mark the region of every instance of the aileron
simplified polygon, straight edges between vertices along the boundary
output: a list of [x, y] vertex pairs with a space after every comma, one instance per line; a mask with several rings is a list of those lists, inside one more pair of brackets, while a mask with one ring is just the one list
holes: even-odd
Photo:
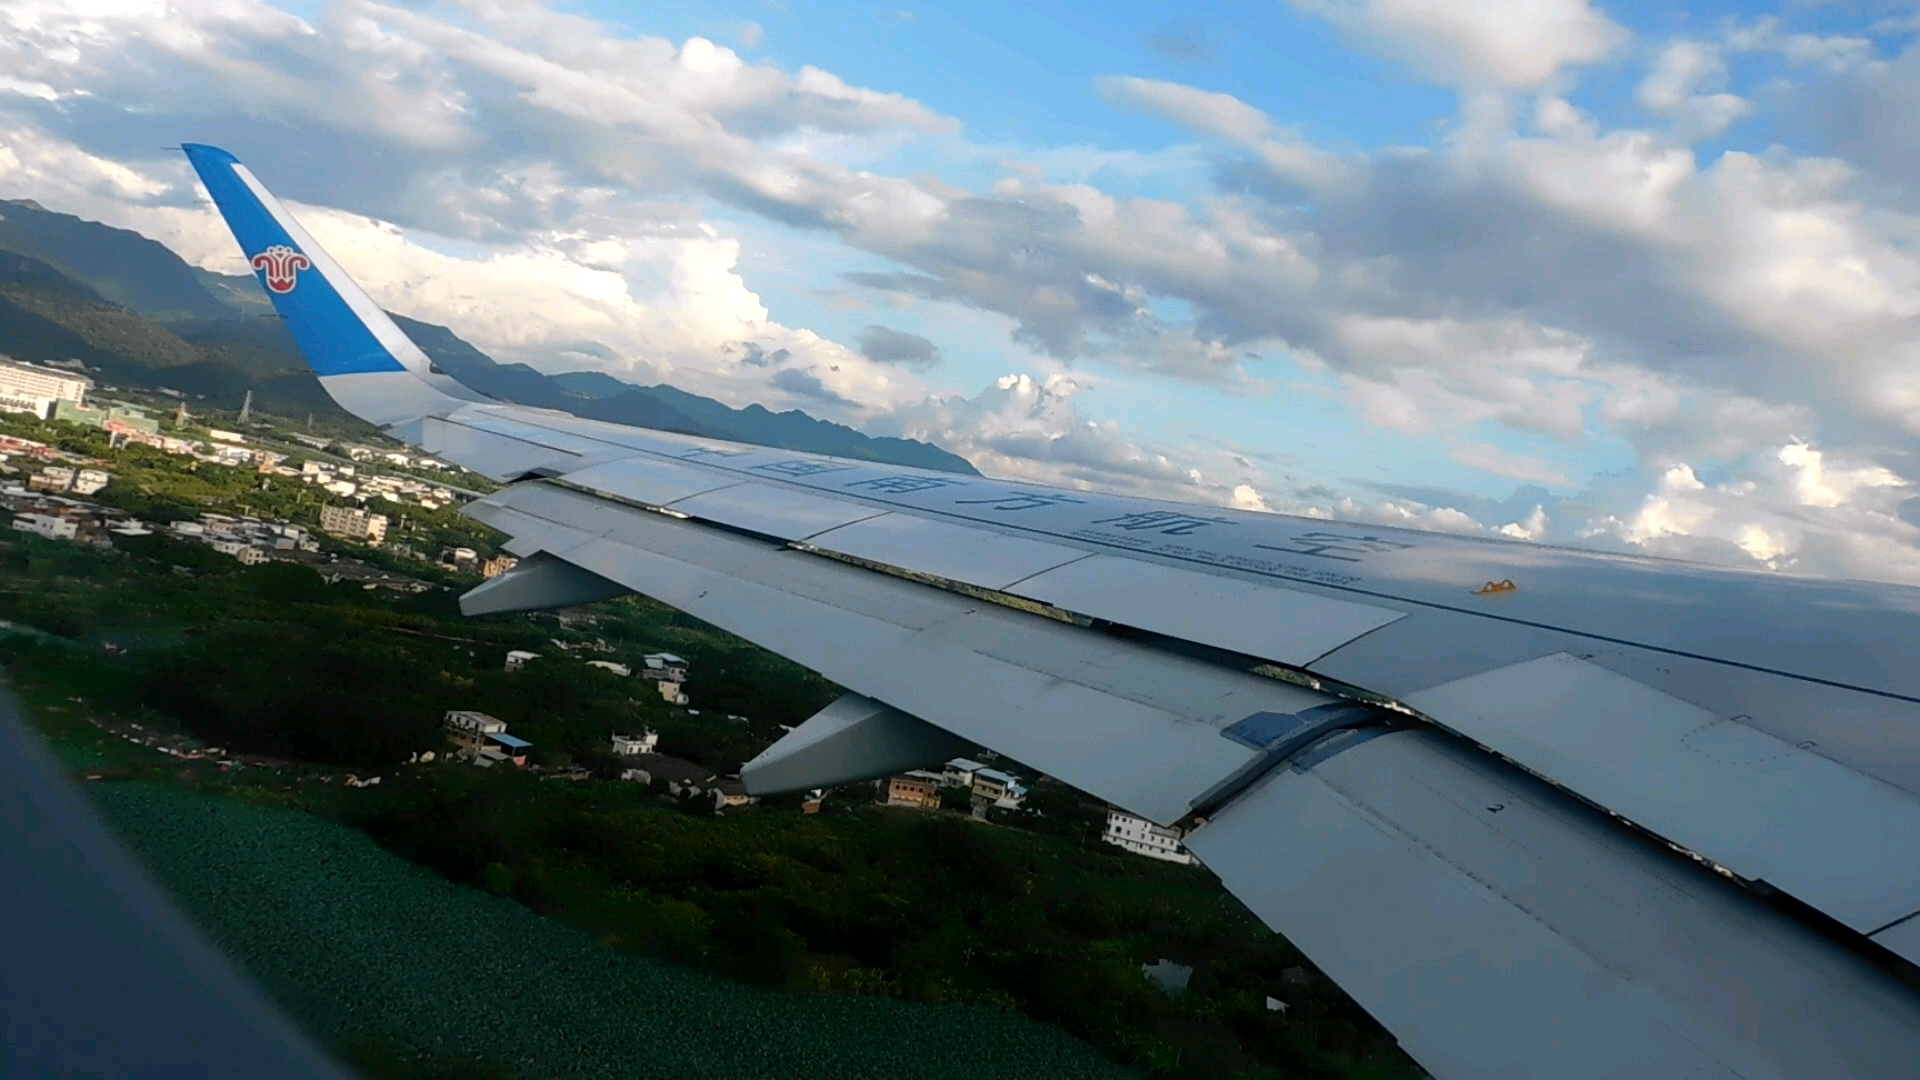
[[1737, 721], [1723, 717], [1564, 653], [1474, 676], [1408, 696], [1406, 704], [1576, 793], [1746, 878], [1776, 887], [1864, 934], [1920, 910], [1920, 799]]

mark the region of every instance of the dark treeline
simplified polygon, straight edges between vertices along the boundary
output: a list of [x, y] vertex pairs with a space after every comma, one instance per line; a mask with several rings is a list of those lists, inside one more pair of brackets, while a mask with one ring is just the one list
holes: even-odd
[[[840, 692], [814, 674], [638, 597], [595, 606], [567, 627], [551, 617], [459, 618], [449, 589], [410, 595], [323, 582], [312, 570], [286, 563], [246, 567], [203, 547], [140, 537], [111, 552], [17, 536], [0, 540], [0, 617], [31, 631], [0, 636], [0, 662], [55, 701], [78, 696], [103, 713], [153, 721], [236, 751], [387, 774], [384, 786], [350, 792], [257, 768], [205, 781], [214, 790], [302, 805], [366, 832], [382, 846], [451, 880], [496, 893], [622, 948], [796, 992], [863, 994], [1003, 1007], [1060, 1026], [1138, 1068], [1165, 1077], [1412, 1077], [1412, 1067], [1378, 1026], [1324, 978], [1283, 979], [1289, 968], [1312, 969], [1285, 940], [1267, 931], [1204, 870], [1130, 856], [1098, 841], [1102, 811], [1063, 786], [1036, 782], [1028, 811], [989, 823], [874, 806], [865, 787], [835, 792], [820, 815], [802, 815], [790, 799], [714, 814], [711, 802], [665, 802], [657, 784], [557, 781], [548, 773], [401, 764], [416, 751], [446, 748], [439, 722], [447, 708], [477, 708], [505, 719], [547, 765], [578, 763], [617, 776], [606, 735], [645, 726], [662, 733], [663, 749], [726, 774]], [[648, 682], [588, 667], [589, 657], [637, 664], [641, 653], [665, 648], [692, 661], [695, 717], [665, 705]], [[1188, 994], [1166, 995], [1141, 976], [1140, 965], [1165, 958], [1196, 968]], [[508, 648], [542, 653], [521, 672], [502, 670]], [[1284, 1016], [1267, 1008], [1270, 995], [1290, 1006]], [[552, 637], [584, 647], [562, 653]]]

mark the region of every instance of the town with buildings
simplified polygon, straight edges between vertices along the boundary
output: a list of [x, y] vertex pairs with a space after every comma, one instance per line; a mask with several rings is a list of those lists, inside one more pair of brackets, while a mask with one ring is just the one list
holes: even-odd
[[[19, 363], [0, 354], [0, 411], [106, 431], [112, 449], [143, 445], [190, 461], [252, 470], [263, 476], [299, 478], [337, 501], [318, 508], [318, 533], [354, 544], [375, 548], [387, 542], [393, 512], [414, 506], [427, 512], [459, 504], [464, 496], [450, 487], [380, 470], [390, 468], [455, 476], [461, 470], [431, 457], [276, 432], [251, 434], [210, 427], [194, 439], [162, 433], [161, 423], [137, 404], [91, 398], [93, 379], [70, 370]], [[65, 451], [41, 441], [0, 433], [0, 506], [13, 515], [13, 528], [52, 539], [108, 545], [112, 535], [142, 535], [158, 532], [205, 545], [248, 565], [280, 560], [311, 565], [330, 583], [348, 579], [369, 587], [417, 593], [431, 586], [417, 578], [377, 568], [336, 551], [325, 553], [309, 526], [252, 514], [200, 513], [196, 519], [153, 524], [93, 499], [113, 482], [113, 463]], [[432, 559], [446, 569], [492, 578], [517, 564], [510, 555], [483, 558], [471, 547], [452, 547], [432, 557], [405, 543], [388, 549], [403, 556]], [[176, 432], [188, 431], [186, 405], [179, 405], [172, 425]], [[244, 422], [251, 412], [251, 394], [239, 413]], [[290, 465], [301, 447], [312, 452]]]
[[[11, 513], [13, 529], [56, 540], [111, 547], [112, 537], [160, 533], [206, 546], [247, 566], [278, 560], [309, 565], [329, 583], [346, 581], [404, 592], [423, 592], [431, 584], [322, 548], [321, 537], [423, 558], [410, 544], [388, 543], [393, 511], [406, 505], [431, 510], [460, 503], [459, 491], [409, 475], [382, 474], [382, 467], [453, 476], [458, 469], [429, 456], [290, 435], [278, 437], [208, 427], [200, 439], [161, 434], [160, 423], [135, 404], [89, 399], [94, 383], [85, 375], [0, 359], [0, 410], [104, 429], [112, 446], [142, 445], [198, 461], [299, 479], [338, 501], [319, 507], [317, 528], [258, 515], [205, 511], [192, 518], [155, 525], [91, 499], [113, 483], [112, 463], [76, 455], [38, 441], [0, 433], [0, 507]], [[1020, 777], [981, 762], [956, 757], [937, 770], [912, 770], [873, 783], [880, 805], [919, 810], [962, 810], [974, 820], [989, 821], [990, 811], [1020, 811], [1029, 794]], [[658, 734], [611, 735], [609, 752], [621, 760], [620, 779], [663, 786], [663, 798], [710, 800], [716, 810], [754, 804], [736, 777], [657, 752]], [[482, 767], [528, 768], [533, 744], [508, 732], [506, 723], [477, 710], [452, 710], [443, 719], [453, 759]], [[682, 657], [662, 650], [627, 663], [600, 655], [584, 663], [615, 676], [651, 682], [660, 702], [698, 716], [685, 689], [690, 664]], [[1101, 841], [1131, 853], [1186, 865], [1195, 861], [1181, 844], [1182, 833], [1108, 806]], [[454, 546], [438, 553], [437, 566], [490, 579], [516, 565], [512, 555], [483, 556], [472, 547]], [[540, 652], [513, 649], [504, 656], [505, 671], [517, 671], [541, 658]], [[553, 639], [556, 652], [612, 653], [606, 642], [571, 643]], [[813, 792], [802, 803], [804, 813], [817, 813], [829, 793]], [[332, 460], [309, 456], [292, 464], [298, 448], [327, 452]], [[175, 429], [184, 427], [185, 406], [176, 411]]]

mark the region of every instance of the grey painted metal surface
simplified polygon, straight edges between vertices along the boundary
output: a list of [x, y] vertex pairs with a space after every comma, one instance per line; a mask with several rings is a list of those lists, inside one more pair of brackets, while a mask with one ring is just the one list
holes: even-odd
[[1302, 772], [1283, 768], [1187, 838], [1186, 843], [1257, 915], [1297, 945], [1385, 1026], [1439, 1080], [1777, 1078], [1913, 1076], [1920, 1057], [1920, 999], [1865, 960], [1837, 948], [1704, 868], [1680, 859], [1550, 788], [1432, 732], [1400, 732], [1367, 740]]
[[1485, 620], [1457, 613], [1422, 609], [1336, 650], [1309, 666], [1313, 672], [1401, 700], [1422, 689], [1564, 651], [1720, 715], [1747, 718], [1741, 722], [1912, 793], [1920, 794], [1920, 706], [1904, 700], [1721, 663], [1588, 639], [1564, 632]]
[[631, 590], [605, 578], [543, 554], [534, 554], [512, 568], [462, 595], [459, 601], [461, 612], [466, 616], [551, 610], [598, 602], [631, 594]]
[[449, 461], [498, 481], [507, 481], [541, 468], [572, 465], [578, 462], [580, 455], [434, 418], [427, 418], [393, 433]]
[[896, 512], [890, 512], [813, 536], [808, 542], [811, 546], [894, 567], [999, 591], [1018, 581], [1092, 554], [1087, 550]]
[[429, 384], [412, 371], [365, 373], [347, 376], [320, 377], [319, 382], [333, 399], [352, 414], [377, 425], [386, 426], [406, 424], [430, 415], [439, 415], [460, 407], [464, 402]]
[[0, 689], [0, 917], [10, 929], [0, 972], [0, 1077], [209, 1078], [213, 1080], [349, 1080], [199, 933], [129, 857], [23, 723], [12, 695]]
[[514, 406], [482, 405], [469, 406], [462, 410], [464, 417], [460, 422], [477, 430], [531, 444], [564, 451], [577, 456], [603, 457], [610, 447], [604, 439], [569, 430], [571, 417], [563, 414]]
[[525, 484], [473, 504], [473, 516], [514, 535], [537, 536], [543, 549], [795, 660], [851, 690], [916, 716], [973, 743], [998, 749], [1096, 796], [1167, 825], [1186, 814], [1190, 801], [1250, 759], [1254, 752], [1220, 735], [1221, 729], [1256, 711], [1298, 712], [1333, 700], [1297, 686], [1223, 669], [1024, 613], [651, 512], [609, 505], [547, 484]]
[[754, 481], [725, 487], [674, 501], [668, 508], [704, 520], [792, 541], [803, 540], [815, 534], [885, 513], [882, 509], [861, 503], [837, 500]]
[[1098, 555], [1042, 573], [1007, 588], [1011, 593], [1098, 618], [1300, 667], [1333, 649], [1404, 616], [1399, 611], [1241, 581], [1110, 555]]
[[1749, 880], [1765, 881], [1861, 933], [1869, 933], [1920, 910], [1920, 799], [1766, 734], [1566, 654], [1555, 654], [1408, 695], [1405, 703], [1496, 752]]
[[618, 460], [565, 473], [567, 484], [619, 500], [659, 507], [689, 496], [744, 482], [735, 477], [647, 457]]
[[978, 747], [924, 721], [857, 694], [847, 694], [801, 724], [741, 768], [740, 779], [750, 794], [761, 795], [807, 790], [876, 779], [909, 770], [935, 765], [977, 752]]
[[[1237, 892], [1305, 945], [1442, 1076], [1886, 1076], [1912, 1073], [1914, 996], [1694, 867], [1496, 760], [1430, 734], [1336, 733], [1296, 759], [1309, 773], [1271, 774], [1195, 839], [1226, 844], [1237, 828], [1245, 849], [1208, 858], [1238, 874]], [[500, 479], [642, 455], [758, 484], [1239, 581], [1412, 614], [1342, 644], [1319, 662], [1330, 675], [1391, 696], [1565, 650], [1720, 716], [1751, 714], [1753, 729], [1775, 733], [1819, 723], [1844, 727], [1796, 745], [1920, 792], [1919, 589], [1735, 573], [1697, 565], [1175, 504], [843, 460], [644, 431], [515, 406], [476, 403], [455, 383], [414, 370], [408, 378], [348, 377], [324, 382], [336, 401], [459, 463]], [[1246, 707], [1295, 712], [1320, 696], [1244, 686], [1238, 675], [1013, 613], [641, 511], [558, 501], [536, 484], [475, 512], [511, 528], [520, 552], [547, 550], [681, 607], [981, 743], [1006, 749], [1085, 789], [1161, 821], [1237, 765], [1220, 734]], [[1172, 598], [1154, 617], [1205, 629], [1207, 600]], [[1770, 679], [1801, 717], [1727, 707], [1764, 691]], [[1911, 920], [1880, 932], [1881, 940], [1909, 948]], [[1879, 737], [1892, 764], [1861, 763]], [[1854, 700], [1872, 695], [1898, 706], [1874, 712]], [[1393, 645], [1408, 647], [1396, 676]], [[1285, 850], [1259, 848], [1278, 832]]]
[[[1068, 540], [1184, 565], [1199, 572], [1264, 581], [1397, 609], [1407, 605], [1467, 615], [1484, 622], [1562, 631], [1597, 643], [1618, 642], [1920, 699], [1920, 665], [1912, 664], [1903, 644], [1920, 638], [1920, 589], [1739, 572], [1690, 563], [1558, 548], [1509, 540], [1436, 534], [1120, 497], [759, 448], [538, 414], [521, 418], [526, 427], [551, 428], [738, 476], [802, 487], [950, 521], [970, 521], [1040, 539]], [[496, 426], [503, 406], [465, 406], [450, 413], [455, 420]], [[1475, 596], [1485, 584], [1510, 580], [1516, 589]]]
[[1915, 916], [1886, 928], [1872, 935], [1872, 941], [1913, 963], [1920, 964], [1920, 916]]
[[1590, 649], [1593, 643], [1576, 635], [1550, 629], [1494, 621], [1458, 612], [1415, 608], [1405, 618], [1339, 647], [1307, 666], [1309, 671], [1396, 698], [1453, 680], [1557, 652]]
[[1323, 753], [1341, 744], [1332, 737], [1336, 734], [1384, 727], [1399, 719], [1399, 715], [1375, 706], [1349, 701], [1341, 701], [1293, 714], [1257, 712], [1223, 729], [1222, 735], [1256, 751], [1256, 757], [1191, 802], [1193, 813], [1207, 818], [1257, 783], [1270, 770], [1296, 759], [1304, 760], [1308, 752]]

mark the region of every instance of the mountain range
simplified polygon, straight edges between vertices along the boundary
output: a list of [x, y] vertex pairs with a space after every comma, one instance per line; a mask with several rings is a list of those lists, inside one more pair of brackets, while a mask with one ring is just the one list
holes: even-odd
[[[80, 360], [106, 384], [178, 390], [237, 407], [246, 390], [254, 391], [256, 407], [285, 414], [326, 413], [344, 419], [313, 377], [255, 278], [219, 274], [189, 265], [167, 247], [137, 233], [47, 210], [31, 200], [0, 200], [0, 353], [36, 362]], [[779, 448], [978, 475], [965, 459], [922, 441], [868, 436], [797, 410], [777, 413], [756, 404], [740, 409], [666, 385], [640, 386], [594, 370], [547, 375], [525, 364], [500, 364], [445, 327], [393, 314], [394, 319], [436, 364], [480, 393], [505, 401], [564, 411], [592, 419]]]

